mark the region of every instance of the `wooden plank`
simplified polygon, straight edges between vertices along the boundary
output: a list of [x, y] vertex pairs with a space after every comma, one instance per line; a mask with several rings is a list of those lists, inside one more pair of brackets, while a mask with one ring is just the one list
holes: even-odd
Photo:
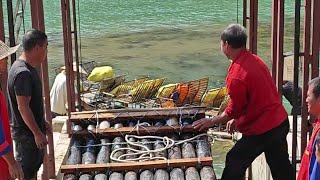
[[185, 111], [198, 109], [201, 110], [206, 110], [206, 107], [194, 106], [190, 106], [192, 107], [181, 107], [163, 108], [150, 108], [132, 109], [116, 109], [104, 110], [88, 111], [76, 112], [72, 112], [71, 115], [82, 114], [92, 114], [108, 112], [110, 113], [114, 112], [117, 113], [122, 112], [126, 112], [130, 111], [131, 112], [138, 112], [155, 111], [166, 111], [179, 110], [183, 110]]
[[72, 139], [68, 138], [68, 134], [66, 133], [67, 125], [65, 122], [62, 128], [61, 133], [57, 142], [54, 150], [55, 152], [55, 165], [56, 163], [55, 170], [55, 174], [57, 175], [56, 179], [63, 179], [63, 176], [60, 171], [60, 166], [66, 162], [67, 161], [70, 150], [70, 148], [68, 148]]
[[156, 133], [159, 134], [167, 134], [179, 132], [195, 132], [195, 130], [192, 125], [181, 126], [179, 125], [176, 125], [172, 126], [167, 126], [157, 127], [153, 126], [147, 127], [139, 127], [138, 129], [133, 127], [124, 127], [115, 129], [113, 128], [109, 128], [102, 130], [98, 129], [91, 131], [90, 132], [86, 130], [75, 132], [74, 131], [74, 135], [80, 135], [93, 134], [91, 133], [97, 134], [101, 134], [111, 136], [121, 136], [124, 134], [129, 134], [144, 135], [148, 135]]
[[225, 139], [230, 139], [230, 141], [233, 137], [234, 136], [226, 132], [212, 131], [214, 130], [209, 129], [209, 131], [207, 132], [209, 136], [220, 138]]
[[125, 120], [135, 118], [140, 118], [144, 117], [150, 119], [161, 119], [166, 118], [172, 116], [188, 115], [192, 116], [197, 115], [197, 118], [200, 118], [205, 117], [205, 112], [206, 108], [204, 107], [197, 107], [193, 108], [165, 108], [143, 109], [127, 109], [99, 111], [94, 112], [94, 111], [87, 112], [81, 113], [72, 113], [70, 119], [71, 122], [75, 122], [82, 121], [88, 119], [95, 121], [96, 119], [103, 120], [110, 120], [114, 119], [121, 120]]
[[157, 168], [178, 167], [194, 167], [198, 165], [207, 166], [212, 166], [213, 161], [212, 157], [206, 157], [202, 158], [188, 158], [184, 159], [164, 160], [147, 161], [141, 162], [137, 162], [117, 163], [95, 164], [90, 164], [68, 165], [62, 165], [61, 168], [61, 172], [64, 173], [91, 172], [98, 171], [103, 171], [110, 170], [114, 171], [131, 170], [150, 169]]

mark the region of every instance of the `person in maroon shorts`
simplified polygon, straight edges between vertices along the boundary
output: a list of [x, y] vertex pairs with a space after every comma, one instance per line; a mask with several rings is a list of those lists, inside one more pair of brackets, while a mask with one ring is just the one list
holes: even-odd
[[227, 129], [231, 134], [235, 129], [242, 133], [242, 137], [228, 153], [226, 157], [225, 168], [222, 175], [222, 180], [242, 180], [246, 170], [256, 157], [264, 152], [274, 180], [282, 180], [293, 179], [293, 170], [289, 160], [288, 149], [286, 137], [289, 131], [289, 123], [285, 109], [282, 104], [275, 85], [268, 69], [264, 62], [258, 56], [253, 54], [246, 49], [246, 45], [247, 35], [243, 26], [236, 24], [231, 24], [225, 29], [221, 35], [221, 49], [226, 56], [231, 62], [226, 79], [226, 86], [231, 100], [223, 113], [213, 118], [203, 118], [193, 123], [194, 128], [200, 131], [205, 130], [219, 123], [227, 123]]

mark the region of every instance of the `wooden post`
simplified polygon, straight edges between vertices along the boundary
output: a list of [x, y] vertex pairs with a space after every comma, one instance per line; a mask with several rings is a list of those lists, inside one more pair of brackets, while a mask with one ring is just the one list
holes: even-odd
[[[45, 149], [45, 156], [43, 166], [43, 170], [42, 179], [55, 178], [55, 165], [54, 150], [53, 137], [53, 133], [51, 132], [52, 133], [47, 133], [48, 144], [48, 148]], [[44, 105], [46, 121], [50, 124], [50, 125], [52, 129], [52, 119], [51, 114], [50, 99], [50, 95], [48, 71], [48, 66], [47, 57], [44, 62], [41, 64], [40, 75], [41, 79], [42, 77], [42, 81], [44, 96]], [[45, 32], [44, 14], [43, 9], [43, 1], [41, 0], [32, 0], [34, 1], [30, 1], [31, 15], [32, 21], [32, 28], [42, 30], [40, 31]]]

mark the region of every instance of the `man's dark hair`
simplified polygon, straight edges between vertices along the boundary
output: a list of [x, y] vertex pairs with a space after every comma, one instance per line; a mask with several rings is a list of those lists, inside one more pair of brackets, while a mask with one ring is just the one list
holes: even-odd
[[229, 45], [233, 48], [241, 48], [246, 46], [247, 35], [246, 32], [245, 28], [239, 24], [230, 24], [223, 32], [221, 35], [221, 40], [224, 42], [228, 42]]
[[47, 40], [47, 35], [43, 32], [39, 30], [33, 29], [28, 31], [27, 31], [23, 37], [22, 44], [24, 51], [29, 51], [33, 49], [36, 45], [43, 46], [44, 44]]
[[320, 95], [320, 77], [317, 77], [309, 81], [308, 85], [313, 87], [313, 92], [312, 92], [317, 99]]

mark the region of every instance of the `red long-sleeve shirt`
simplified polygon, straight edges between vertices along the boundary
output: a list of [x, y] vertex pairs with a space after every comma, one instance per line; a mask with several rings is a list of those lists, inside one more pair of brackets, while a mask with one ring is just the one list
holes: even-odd
[[[0, 123], [2, 123], [3, 131], [4, 129], [5, 140], [12, 148], [12, 139], [11, 137], [9, 119], [8, 112], [5, 99], [1, 91], [0, 92], [0, 113], [1, 119]], [[5, 160], [1, 157], [0, 158], [0, 180], [5, 180], [10, 178], [10, 175], [8, 170], [8, 166]], [[12, 152], [12, 149], [11, 150]]]
[[264, 62], [257, 56], [246, 50], [243, 50], [233, 61], [229, 68], [228, 74], [226, 78], [226, 84], [230, 98], [229, 104], [225, 111], [228, 117], [235, 119], [236, 128], [244, 135], [257, 135], [262, 134], [280, 125], [288, 116], [283, 106], [275, 85], [268, 69]]

